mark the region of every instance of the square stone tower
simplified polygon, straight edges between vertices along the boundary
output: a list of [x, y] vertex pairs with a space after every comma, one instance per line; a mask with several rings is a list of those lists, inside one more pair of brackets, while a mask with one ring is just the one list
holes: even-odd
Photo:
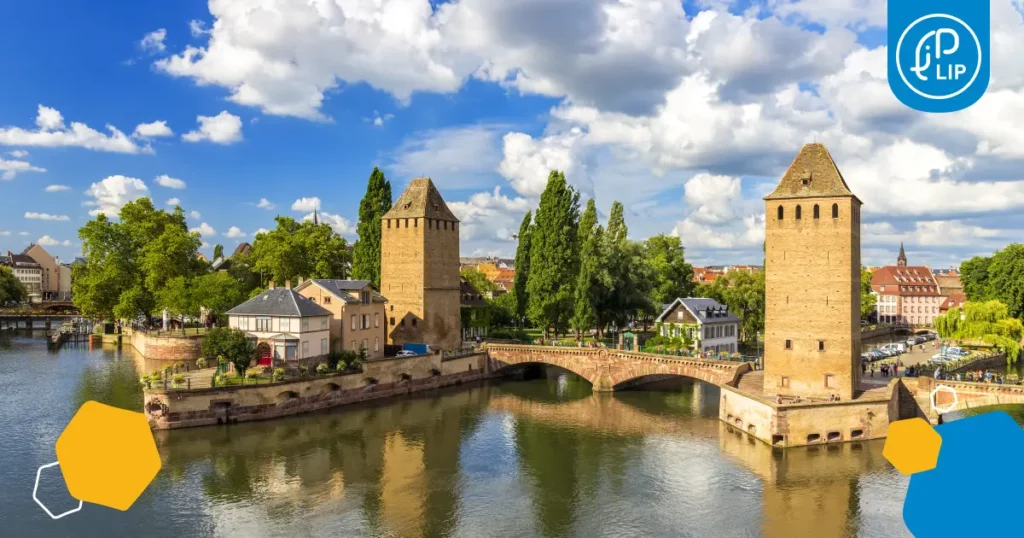
[[382, 217], [381, 256], [381, 293], [388, 299], [387, 314], [387, 334], [391, 344], [423, 343], [442, 349], [458, 349], [461, 345], [459, 230], [459, 221], [451, 211], [429, 178], [417, 178], [412, 181], [387, 214]]
[[801, 150], [774, 191], [766, 197], [766, 288], [764, 393], [826, 399], [834, 393], [844, 400], [852, 398], [860, 383], [860, 208], [862, 203], [850, 190], [824, 144], [807, 144]]

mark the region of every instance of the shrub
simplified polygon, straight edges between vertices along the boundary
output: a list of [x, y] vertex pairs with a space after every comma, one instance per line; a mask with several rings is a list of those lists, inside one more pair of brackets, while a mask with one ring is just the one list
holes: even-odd
[[321, 362], [323, 363], [318, 364], [316, 368], [316, 373], [320, 375], [326, 374], [329, 370], [330, 369], [327, 363], [325, 362]]
[[153, 382], [156, 382], [161, 380], [163, 376], [161, 371], [160, 370], [156, 370], [152, 372], [151, 372], [149, 376]]
[[307, 366], [303, 365], [302, 364], [299, 368], [299, 372], [301, 376], [306, 376], [308, 372], [308, 370]]
[[336, 365], [335, 369], [340, 372], [346, 370], [347, 366], [348, 366], [344, 360], [339, 360]]
[[152, 388], [152, 380], [150, 377], [146, 376], [141, 376], [139, 380], [140, 385], [144, 387], [145, 388]]
[[356, 369], [361, 369], [362, 363], [362, 361], [357, 357], [351, 360], [349, 364], [350, 364], [351, 368]]
[[179, 387], [185, 384], [185, 378], [183, 374], [177, 374], [173, 376], [172, 385], [175, 387]]
[[184, 369], [185, 367], [185, 363], [182, 361], [180, 361], [174, 365], [174, 368], [177, 369]]
[[249, 379], [252, 380], [258, 380], [260, 376], [258, 372], [250, 372], [245, 376]]
[[165, 377], [169, 377], [171, 375], [172, 371], [173, 370], [171, 366], [167, 366], [163, 368], [163, 373]]
[[202, 369], [203, 369], [207, 368], [208, 362], [206, 358], [205, 357], [201, 357], [196, 360], [196, 364], [197, 368]]
[[282, 368], [277, 368], [273, 370], [273, 376], [272, 376], [274, 381], [280, 381], [284, 379], [285, 375], [285, 370]]
[[222, 386], [226, 384], [223, 375], [216, 375], [213, 380], [214, 382], [214, 386]]

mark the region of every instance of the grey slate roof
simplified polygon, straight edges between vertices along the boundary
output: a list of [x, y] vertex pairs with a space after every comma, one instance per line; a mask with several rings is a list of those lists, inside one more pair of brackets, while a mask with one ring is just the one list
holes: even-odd
[[[705, 298], [677, 298], [673, 303], [669, 304], [657, 318], [655, 322], [662, 322], [667, 315], [679, 304], [686, 308], [701, 324], [710, 323], [739, 322], [739, 318], [728, 311], [726, 306], [719, 303], [713, 299]], [[707, 314], [710, 308], [713, 315], [709, 316]]]
[[[358, 291], [368, 286], [372, 287], [370, 280], [353, 280], [331, 279], [310, 279], [299, 286], [295, 289], [302, 289], [307, 285], [316, 284], [336, 297], [349, 303], [355, 303], [361, 300], [350, 296], [345, 292], [354, 291]], [[384, 297], [378, 293], [377, 296], [386, 301]]]
[[302, 296], [293, 290], [285, 288], [275, 288], [261, 293], [255, 297], [235, 307], [226, 313], [230, 315], [257, 315], [291, 317], [330, 316], [331, 312]]

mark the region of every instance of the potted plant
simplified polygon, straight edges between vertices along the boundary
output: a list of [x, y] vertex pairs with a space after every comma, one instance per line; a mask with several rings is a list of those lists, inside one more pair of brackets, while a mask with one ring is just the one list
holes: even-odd
[[175, 374], [172, 380], [172, 386], [175, 388], [179, 388], [185, 384], [185, 378], [183, 374]]
[[277, 368], [273, 370], [272, 380], [277, 381], [282, 381], [285, 376], [285, 370], [282, 368]]
[[196, 360], [196, 364], [197, 368], [201, 369], [205, 369], [207, 367], [208, 363], [207, 359], [204, 357], [200, 357]]
[[322, 375], [326, 374], [329, 370], [329, 365], [325, 362], [323, 362], [318, 364], [316, 368], [316, 372], [318, 375]]

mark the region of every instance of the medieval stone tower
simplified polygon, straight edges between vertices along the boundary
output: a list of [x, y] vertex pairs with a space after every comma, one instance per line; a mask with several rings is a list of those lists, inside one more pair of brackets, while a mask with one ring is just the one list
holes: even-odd
[[827, 399], [833, 393], [845, 400], [851, 400], [860, 383], [860, 201], [850, 190], [828, 151], [823, 144], [808, 144], [803, 147], [773, 192], [766, 197], [766, 295], [764, 393]]
[[387, 318], [389, 340], [394, 344], [423, 343], [442, 349], [456, 349], [461, 346], [459, 230], [459, 221], [450, 210], [429, 178], [417, 178], [412, 181], [387, 214], [382, 218], [381, 261], [381, 293], [388, 299]]

